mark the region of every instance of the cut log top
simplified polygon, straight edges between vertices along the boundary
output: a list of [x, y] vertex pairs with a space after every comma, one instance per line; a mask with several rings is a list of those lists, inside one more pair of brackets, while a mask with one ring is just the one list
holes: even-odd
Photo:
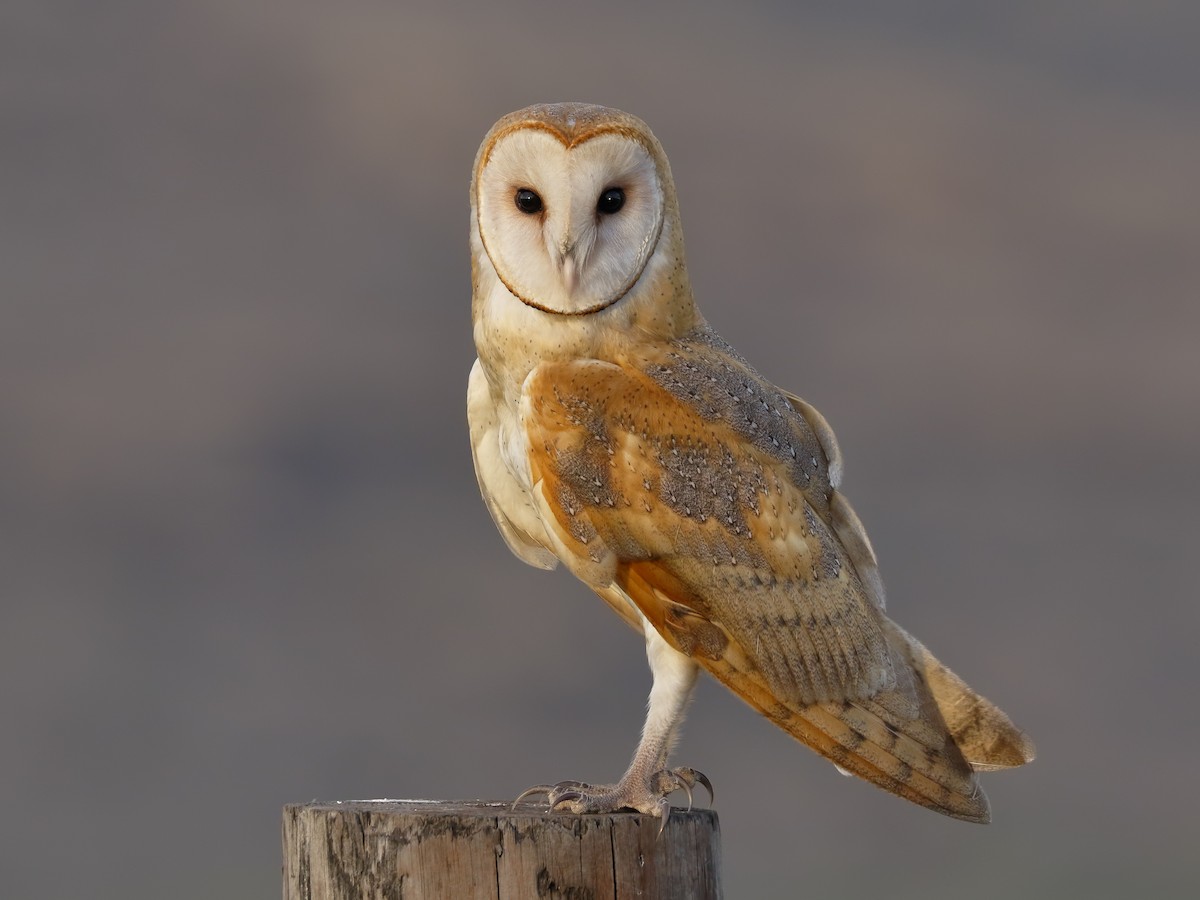
[[363, 897], [432, 900], [436, 898], [619, 900], [642, 898], [669, 900], [708, 900], [721, 897], [718, 818], [713, 810], [674, 810], [660, 836], [661, 820], [633, 812], [584, 816], [548, 812], [534, 803], [510, 810], [510, 802], [379, 800], [288, 805], [283, 812], [284, 900], [358, 900]]

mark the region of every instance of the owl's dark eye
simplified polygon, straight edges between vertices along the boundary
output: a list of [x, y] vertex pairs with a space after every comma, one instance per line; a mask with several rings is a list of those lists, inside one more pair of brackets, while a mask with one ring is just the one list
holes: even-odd
[[543, 203], [541, 197], [535, 192], [529, 189], [522, 188], [518, 190], [515, 195], [515, 203], [518, 209], [524, 213], [529, 214], [535, 214], [539, 212], [543, 209]]
[[617, 187], [610, 187], [603, 191], [598, 200], [596, 209], [598, 213], [605, 214], [612, 214], [618, 212], [622, 207], [625, 201], [625, 195], [622, 189]]

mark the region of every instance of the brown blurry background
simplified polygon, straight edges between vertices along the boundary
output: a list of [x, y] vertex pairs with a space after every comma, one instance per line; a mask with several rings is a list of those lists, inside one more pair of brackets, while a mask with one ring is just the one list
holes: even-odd
[[509, 797], [538, 780], [615, 778], [633, 750], [649, 682], [641, 641], [568, 575], [527, 569], [507, 552], [478, 497], [468, 446], [463, 395], [471, 360], [466, 190], [475, 147], [496, 117], [533, 101], [579, 99], [622, 107], [648, 120], [667, 149], [677, 178], [698, 301], [711, 322], [767, 376], [815, 403], [836, 427], [848, 460], [846, 488], [879, 550], [894, 616], [1033, 734], [1041, 756], [1029, 769], [986, 777], [996, 822], [985, 829], [943, 819], [844, 777], [706, 680], [677, 756], [716, 782], [729, 897], [1188, 897], [1198, 888], [1197, 526], [1200, 376], [1200, 7], [1190, 3], [744, 3], [734, 12], [715, 4], [420, 3], [211, 0], [174, 3], [6, 0], [0, 15], [0, 843], [0, 893], [11, 898], [251, 898], [278, 895], [280, 806], [314, 798]]

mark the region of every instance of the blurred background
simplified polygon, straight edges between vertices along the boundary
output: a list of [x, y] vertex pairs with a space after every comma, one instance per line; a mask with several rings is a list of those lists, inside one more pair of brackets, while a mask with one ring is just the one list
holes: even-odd
[[0, 12], [0, 799], [0, 881], [4, 897], [251, 898], [279, 895], [279, 812], [285, 802], [382, 797], [505, 798], [540, 780], [616, 778], [633, 750], [650, 681], [641, 641], [571, 576], [525, 568], [506, 550], [478, 496], [465, 430], [465, 381], [474, 356], [469, 318], [468, 181], [475, 147], [498, 116], [535, 101], [577, 99], [621, 107], [650, 122], [674, 164], [698, 301], [711, 323], [767, 376], [818, 405], [837, 430], [848, 462], [846, 488], [880, 553], [893, 616], [1034, 735], [1041, 756], [1030, 768], [985, 778], [996, 821], [985, 829], [941, 818], [843, 776], [706, 680], [676, 759], [704, 770], [717, 786], [728, 897], [1195, 897], [1198, 886], [1197, 525], [1200, 385], [1200, 9], [1194, 3], [740, 3], [547, 3], [7, 0]]

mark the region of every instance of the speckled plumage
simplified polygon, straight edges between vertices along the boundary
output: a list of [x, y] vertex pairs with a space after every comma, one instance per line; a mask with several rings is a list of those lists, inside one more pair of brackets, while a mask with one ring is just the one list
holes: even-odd
[[[976, 694], [885, 616], [883, 587], [870, 541], [840, 489], [842, 462], [832, 431], [814, 407], [768, 383], [707, 325], [694, 306], [686, 268], [677, 202], [665, 154], [645, 125], [625, 113], [577, 104], [555, 104], [519, 110], [498, 122], [481, 146], [472, 183], [473, 317], [478, 355], [467, 402], [480, 487], [499, 529], [518, 557], [545, 569], [562, 562], [647, 638], [655, 684], [647, 726], [633, 764], [616, 786], [542, 785], [552, 804], [580, 812], [628, 806], [663, 815], [666, 792], [704, 779], [692, 770], [665, 767], [698, 666], [705, 669], [771, 720], [844, 769], [916, 803], [959, 818], [986, 822], [989, 809], [972, 770], [1017, 766], [1033, 757], [1032, 745], [998, 708]], [[599, 187], [622, 189], [624, 205], [615, 214], [589, 208]], [[539, 209], [531, 214], [508, 202], [520, 190], [537, 192]]]

